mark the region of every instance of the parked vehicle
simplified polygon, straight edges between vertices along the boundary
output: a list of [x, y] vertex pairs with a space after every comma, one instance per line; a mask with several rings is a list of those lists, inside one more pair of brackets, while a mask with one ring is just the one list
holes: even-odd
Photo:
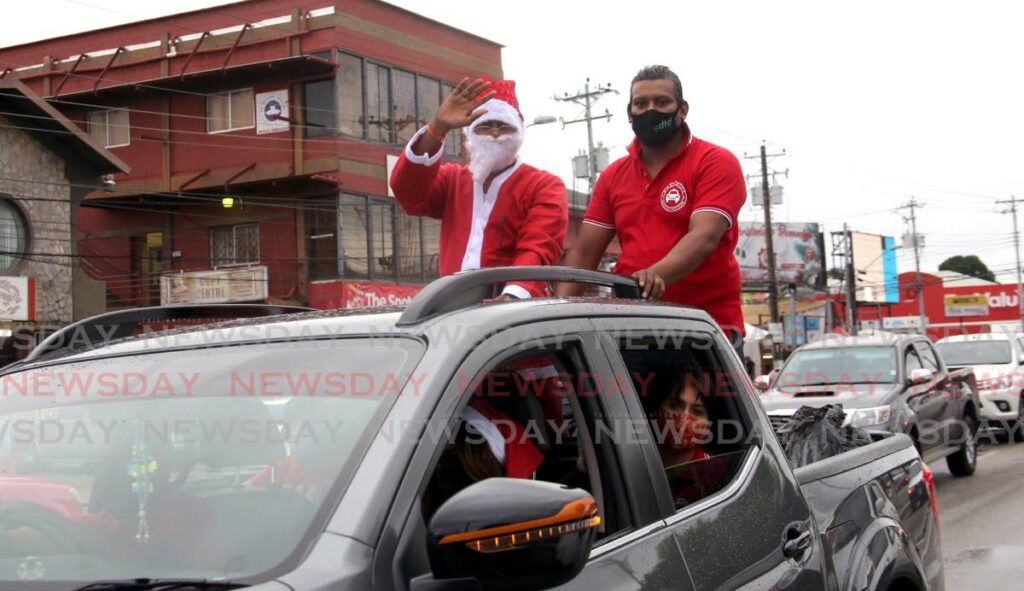
[[874, 335], [825, 340], [803, 346], [793, 353], [761, 399], [776, 428], [780, 426], [801, 406], [822, 406], [826, 404], [841, 404], [847, 413], [847, 424], [862, 428], [878, 436], [885, 433], [901, 433], [909, 435], [928, 464], [945, 457], [951, 472], [956, 476], [971, 476], [977, 468], [977, 433], [979, 425], [980, 405], [969, 367], [956, 370], [948, 369], [926, 336], [919, 335]]
[[940, 340], [936, 345], [936, 349], [949, 366], [955, 369], [970, 368], [974, 374], [981, 402], [979, 416], [984, 426], [1005, 430], [1015, 442], [1024, 442], [1024, 405], [1021, 401], [1024, 394], [1024, 334], [989, 333], [951, 336]]
[[[28, 361], [6, 369], [0, 380], [31, 379], [44, 374], [59, 379], [128, 371], [172, 386], [151, 396], [99, 397], [88, 388], [64, 398], [11, 397], [0, 415], [56, 407], [104, 405], [110, 444], [95, 470], [50, 473], [40, 487], [75, 479], [86, 515], [57, 514], [23, 493], [6, 499], [0, 475], [0, 522], [12, 541], [0, 546], [0, 585], [5, 589], [71, 589], [106, 581], [105, 589], [135, 589], [178, 580], [177, 589], [364, 590], [559, 589], [943, 589], [943, 573], [934, 485], [910, 438], [899, 434], [794, 471], [789, 465], [738, 355], [706, 312], [641, 302], [633, 279], [563, 268], [485, 269], [446, 277], [426, 286], [404, 310], [348, 310], [284, 313], [140, 336], [78, 350], [44, 344]], [[680, 400], [703, 404], [707, 428], [689, 461], [663, 461], [682, 441], [658, 432], [657, 410]], [[506, 282], [571, 280], [613, 288], [615, 299], [489, 301]], [[166, 307], [106, 315], [66, 329], [72, 331], [193, 315], [198, 308]]]

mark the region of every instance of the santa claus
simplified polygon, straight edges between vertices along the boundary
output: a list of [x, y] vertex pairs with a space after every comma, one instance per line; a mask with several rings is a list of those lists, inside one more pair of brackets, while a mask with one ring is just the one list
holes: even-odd
[[[439, 274], [446, 275], [460, 271], [498, 266], [553, 265], [561, 259], [568, 220], [565, 186], [558, 177], [523, 163], [519, 156], [525, 133], [524, 119], [518, 108], [513, 81], [493, 81], [485, 77], [474, 81], [465, 78], [442, 103], [432, 121], [412, 138], [392, 172], [390, 184], [398, 202], [406, 213], [441, 219]], [[453, 129], [462, 129], [469, 155], [468, 165], [441, 163], [445, 137]], [[505, 284], [501, 299], [537, 297], [546, 294], [546, 284], [524, 282]]]

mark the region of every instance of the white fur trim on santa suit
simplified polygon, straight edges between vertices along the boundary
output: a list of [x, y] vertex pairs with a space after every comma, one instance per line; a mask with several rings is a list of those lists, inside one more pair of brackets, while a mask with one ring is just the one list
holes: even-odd
[[505, 461], [505, 439], [497, 427], [481, 413], [472, 407], [468, 406], [463, 409], [462, 417], [467, 423], [475, 428], [485, 439], [494, 457], [503, 465]]
[[414, 135], [408, 143], [405, 150], [405, 155], [408, 161], [415, 164], [426, 166], [433, 166], [441, 159], [444, 152], [444, 141], [437, 150], [436, 154], [432, 156], [426, 153], [419, 155], [414, 153], [412, 149], [421, 136], [427, 133], [427, 127], [425, 126]]
[[488, 111], [484, 115], [476, 120], [463, 130], [465, 134], [472, 133], [475, 128], [480, 124], [486, 121], [499, 121], [507, 124], [516, 126], [521, 134], [525, 131], [524, 123], [516, 109], [506, 102], [493, 98], [487, 101], [476, 110], [482, 109]]
[[484, 192], [482, 184], [473, 182], [473, 214], [470, 233], [460, 271], [480, 269], [481, 265], [481, 259], [484, 231], [501, 188], [506, 180], [522, 165], [522, 160], [517, 157], [516, 161], [510, 168], [494, 178], [487, 192]]
[[530, 292], [523, 287], [522, 286], [509, 284], [503, 289], [502, 294], [509, 294], [514, 296], [520, 299], [529, 299], [531, 296]]

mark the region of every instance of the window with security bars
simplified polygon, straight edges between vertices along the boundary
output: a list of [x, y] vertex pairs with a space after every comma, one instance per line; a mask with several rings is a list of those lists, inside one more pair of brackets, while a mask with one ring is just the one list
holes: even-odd
[[259, 239], [258, 224], [253, 223], [228, 226], [215, 227], [210, 229], [211, 259], [211, 266], [237, 265], [242, 264], [259, 262]]
[[13, 269], [20, 261], [27, 247], [27, 236], [24, 218], [15, 204], [5, 198], [0, 198], [0, 272], [7, 272]]
[[306, 201], [305, 214], [308, 266], [311, 280], [336, 279], [342, 272], [339, 266], [339, 253], [340, 227], [339, 200], [333, 196], [329, 198]]
[[89, 134], [106, 148], [112, 148], [130, 145], [129, 111], [125, 109], [113, 109], [89, 112], [87, 116], [87, 126]]

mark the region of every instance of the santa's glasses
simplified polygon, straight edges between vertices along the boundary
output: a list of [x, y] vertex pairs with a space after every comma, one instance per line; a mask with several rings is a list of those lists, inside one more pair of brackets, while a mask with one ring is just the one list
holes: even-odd
[[482, 135], [493, 135], [496, 131], [501, 135], [510, 135], [514, 134], [518, 131], [517, 127], [509, 124], [494, 122], [484, 122], [475, 126], [473, 130], [475, 134]]

